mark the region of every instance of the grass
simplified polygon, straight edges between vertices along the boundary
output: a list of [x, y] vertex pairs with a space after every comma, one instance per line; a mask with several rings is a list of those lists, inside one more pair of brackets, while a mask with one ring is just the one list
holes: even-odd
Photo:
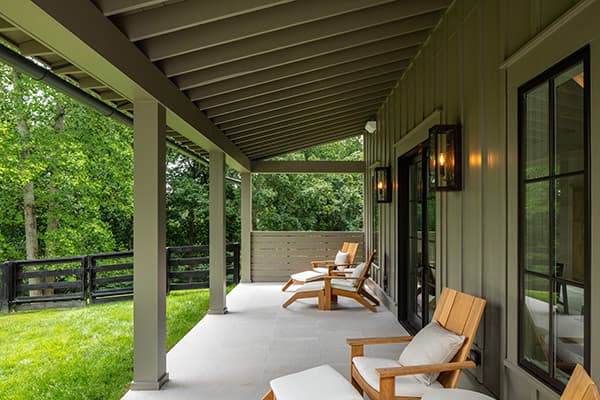
[[[21, 312], [0, 316], [0, 400], [58, 399], [68, 399], [104, 400], [121, 399], [133, 377], [133, 303], [130, 301], [77, 308]], [[205, 314], [209, 305], [209, 294], [207, 289], [172, 292], [167, 298], [167, 348], [171, 349]]]

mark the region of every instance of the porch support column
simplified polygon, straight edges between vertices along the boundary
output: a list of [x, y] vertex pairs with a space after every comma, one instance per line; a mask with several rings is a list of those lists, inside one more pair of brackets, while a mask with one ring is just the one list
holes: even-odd
[[209, 285], [210, 299], [209, 314], [223, 314], [227, 312], [226, 303], [226, 235], [225, 202], [225, 156], [223, 152], [217, 151], [211, 151], [209, 155], [210, 159], [209, 174], [209, 252], [210, 260]]
[[132, 390], [158, 390], [168, 379], [166, 368], [166, 245], [165, 168], [165, 109], [155, 101], [134, 101], [134, 288], [134, 379], [131, 386]]
[[241, 175], [241, 281], [245, 283], [251, 282], [251, 243], [252, 221], [252, 176], [250, 172], [242, 172]]

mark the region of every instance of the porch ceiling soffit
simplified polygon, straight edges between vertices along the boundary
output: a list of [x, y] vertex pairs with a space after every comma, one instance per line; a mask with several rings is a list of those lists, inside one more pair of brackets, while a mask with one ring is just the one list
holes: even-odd
[[365, 173], [365, 161], [252, 161], [252, 172], [255, 173]]
[[[188, 145], [219, 146], [246, 170], [252, 166], [251, 161], [260, 160], [308, 147], [362, 134], [365, 121], [376, 112], [440, 19], [452, 0], [352, 0], [325, 2], [321, 0], [236, 0], [217, 2], [189, 0], [92, 0], [64, 3], [51, 0], [28, 0], [12, 5], [1, 5], [0, 10], [28, 32], [34, 32], [39, 44], [29, 43], [27, 51], [43, 53], [50, 50], [69, 55], [72, 64], [53, 66], [95, 91], [105, 100], [113, 101], [123, 110], [131, 110], [129, 100], [149, 95], [155, 97], [169, 109], [168, 124]], [[47, 18], [36, 5], [54, 18]], [[206, 137], [200, 138], [196, 131], [202, 132]], [[91, 78], [82, 71], [90, 71]]]

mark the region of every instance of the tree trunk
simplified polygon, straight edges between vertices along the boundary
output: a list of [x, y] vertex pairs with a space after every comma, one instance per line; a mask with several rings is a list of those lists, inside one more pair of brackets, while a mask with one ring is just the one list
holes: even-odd
[[[24, 182], [23, 189], [24, 229], [25, 235], [26, 257], [29, 260], [37, 259], [39, 251], [39, 247], [36, 216], [36, 205], [33, 181]], [[21, 151], [20, 156], [21, 166], [21, 170], [25, 170], [27, 161], [31, 152], [32, 140], [28, 122], [24, 115], [20, 115], [16, 123], [16, 128], [20, 135], [21, 143]], [[21, 79], [21, 74], [13, 69], [13, 77], [15, 100], [19, 105], [16, 109], [23, 110], [27, 106], [25, 101]], [[33, 290], [29, 292], [29, 296], [39, 296], [43, 294], [41, 290]], [[28, 280], [30, 284], [35, 284], [40, 282], [40, 278], [32, 278]]]
[[[54, 163], [50, 162], [50, 179], [49, 186], [50, 200], [48, 206], [47, 216], [48, 214], [46, 235], [49, 239], [46, 243], [46, 257], [56, 257], [60, 255], [59, 253], [57, 237], [60, 224], [58, 218], [58, 214], [57, 210], [58, 206], [56, 199], [60, 192], [54, 183], [54, 174], [52, 170]], [[64, 118], [65, 114], [64, 105], [57, 103], [57, 111], [54, 120], [54, 129], [57, 139], [64, 126]], [[54, 295], [54, 289], [44, 289], [42, 293], [46, 296]], [[55, 282], [55, 277], [46, 277], [44, 282], [49, 283]]]

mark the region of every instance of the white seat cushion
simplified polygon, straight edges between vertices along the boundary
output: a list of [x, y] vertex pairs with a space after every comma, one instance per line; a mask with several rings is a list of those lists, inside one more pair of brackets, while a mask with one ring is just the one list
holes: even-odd
[[313, 281], [315, 282], [310, 282], [303, 285], [296, 289], [296, 292], [301, 292], [314, 291], [323, 290], [324, 286], [324, 282], [322, 281]]
[[[351, 291], [355, 292], [357, 289], [350, 280], [338, 279], [331, 279], [331, 287], [333, 288], [347, 291]], [[296, 291], [297, 292], [316, 291], [324, 289], [324, 281], [314, 281], [306, 284], [298, 288]]]
[[[377, 368], [381, 368], [400, 367], [401, 365], [397, 360], [371, 357], [353, 357], [353, 363], [360, 374], [367, 383], [376, 390], [379, 391], [379, 376], [376, 371]], [[417, 380], [414, 376], [409, 375], [407, 376], [400, 376], [395, 378], [395, 396], [414, 397], [420, 397], [429, 390], [435, 389], [439, 389], [443, 387], [438, 381], [434, 381], [431, 385], [427, 385]]]
[[324, 274], [328, 274], [329, 270], [327, 267], [316, 267], [315, 266], [314, 271], [319, 272]]
[[344, 377], [329, 365], [323, 365], [318, 367], [313, 368], [271, 380], [270, 385], [277, 400], [363, 400], [363, 398]]
[[[404, 349], [398, 361], [401, 365], [405, 366], [435, 364], [446, 363], [451, 361], [463, 344], [465, 337], [454, 333], [443, 328], [438, 322], [434, 320], [418, 332]], [[439, 374], [438, 372], [415, 375], [415, 378], [425, 384], [430, 384], [436, 380]]]
[[321, 278], [326, 275], [326, 273], [322, 273], [310, 270], [311, 271], [305, 271], [291, 275], [291, 277], [293, 280], [305, 283], [320, 279]]
[[331, 283], [332, 288], [344, 290], [349, 291], [356, 291], [357, 287], [353, 284], [355, 280], [337, 279], [333, 279], [332, 278]]

